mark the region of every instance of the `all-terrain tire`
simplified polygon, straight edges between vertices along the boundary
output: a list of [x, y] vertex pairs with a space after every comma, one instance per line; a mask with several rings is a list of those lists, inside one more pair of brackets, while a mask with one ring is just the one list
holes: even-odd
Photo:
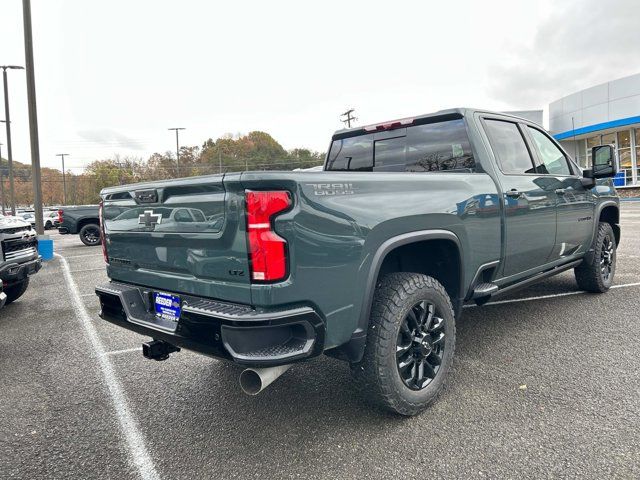
[[595, 293], [604, 293], [611, 287], [615, 273], [616, 261], [616, 242], [614, 233], [610, 224], [605, 222], [599, 222], [598, 229], [592, 247], [594, 251], [590, 262], [585, 258], [581, 264], [573, 270], [579, 287], [583, 290]]
[[4, 292], [7, 296], [6, 304], [10, 304], [19, 298], [24, 294], [27, 289], [29, 285], [29, 276], [22, 281], [4, 288]]
[[[377, 286], [373, 302], [365, 351], [362, 361], [352, 365], [352, 370], [360, 391], [366, 396], [367, 400], [395, 413], [408, 416], [418, 414], [430, 405], [437, 397], [441, 391], [452, 363], [455, 345], [455, 316], [449, 296], [443, 286], [433, 278], [422, 274], [401, 272], [386, 275]], [[399, 361], [396, 356], [400, 348], [400, 339], [406, 330], [406, 321], [414, 307], [424, 302], [433, 306], [439, 320], [443, 320], [441, 327], [444, 340], [441, 362], [434, 376], [426, 386], [410, 388], [401, 375]]]
[[100, 232], [100, 228], [98, 224], [91, 223], [86, 225], [82, 227], [79, 233], [80, 238], [83, 243], [88, 246], [93, 246], [101, 244]]

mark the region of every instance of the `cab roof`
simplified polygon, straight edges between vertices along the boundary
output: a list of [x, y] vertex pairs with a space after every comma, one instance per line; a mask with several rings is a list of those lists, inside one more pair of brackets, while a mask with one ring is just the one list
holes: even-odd
[[528, 123], [532, 123], [530, 120], [510, 114], [482, 109], [464, 107], [456, 108], [446, 109], [435, 112], [381, 122], [363, 126], [359, 126], [335, 131], [332, 138], [334, 139], [351, 137], [359, 135], [409, 126], [458, 119], [471, 116], [475, 113], [481, 113], [501, 116], [514, 119]]

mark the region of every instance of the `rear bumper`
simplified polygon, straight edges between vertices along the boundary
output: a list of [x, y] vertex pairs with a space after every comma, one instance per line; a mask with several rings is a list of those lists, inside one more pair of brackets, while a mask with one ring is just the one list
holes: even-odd
[[36, 273], [40, 270], [42, 263], [41, 258], [37, 258], [24, 263], [8, 263], [0, 267], [0, 278], [4, 284], [12, 284], [24, 280], [26, 277]]
[[210, 356], [227, 359], [248, 366], [273, 366], [291, 363], [318, 355], [323, 351], [325, 331], [325, 326], [319, 314], [312, 307], [304, 306], [284, 310], [258, 311], [246, 305], [233, 304], [181, 294], [181, 316], [177, 323], [157, 318], [154, 312], [153, 289], [112, 282], [95, 288], [101, 304], [100, 317], [119, 326], [170, 344]]
[[69, 229], [67, 227], [59, 226], [58, 227], [58, 232], [63, 235], [69, 233]]

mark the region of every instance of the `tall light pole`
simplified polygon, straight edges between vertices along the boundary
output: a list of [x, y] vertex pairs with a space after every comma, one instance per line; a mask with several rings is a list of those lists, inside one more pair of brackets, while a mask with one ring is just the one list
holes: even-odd
[[5, 206], [4, 187], [3, 177], [2, 162], [2, 158], [1, 149], [2, 143], [0, 143], [0, 200], [2, 205], [1, 207], [2, 211], [2, 215], [5, 215]]
[[63, 205], [66, 205], [67, 201], [66, 200], [66, 183], [65, 166], [64, 162], [65, 156], [69, 156], [71, 154], [64, 153], [60, 153], [62, 154], [56, 154], [56, 156], [60, 156], [62, 160], [62, 165], [63, 185]]
[[[4, 185], [3, 172], [1, 168], [0, 171], [0, 188], [2, 199], [2, 214], [4, 215], [6, 214], [6, 210], [5, 206], [6, 206], [4, 194]], [[6, 123], [6, 120], [0, 120], [0, 122], [5, 123]], [[2, 158], [0, 154], [0, 159]], [[1, 167], [1, 162], [0, 165]]]
[[175, 130], [176, 138], [176, 158], [177, 172], [177, 176], [179, 176], [179, 132], [180, 130], [184, 130], [187, 128], [181, 127], [175, 127], [167, 129], [170, 130]]
[[14, 186], [13, 165], [11, 135], [11, 125], [9, 107], [8, 89], [7, 70], [10, 69], [24, 69], [24, 67], [15, 65], [5, 65], [0, 67], [3, 71], [4, 94], [5, 108], [5, 118], [7, 142], [7, 148], [9, 175], [10, 198], [11, 210], [11, 214], [15, 216], [15, 203]]
[[[34, 203], [36, 226], [36, 232], [40, 235], [44, 235], [41, 177], [39, 150], [39, 142], [36, 101], [35, 78], [33, 48], [31, 13], [31, 5], [30, 0], [23, 0], [23, 22], [26, 72], [27, 80], [27, 89], [31, 152], [32, 168], [32, 174], [34, 197]], [[10, 120], [7, 116], [6, 121]]]

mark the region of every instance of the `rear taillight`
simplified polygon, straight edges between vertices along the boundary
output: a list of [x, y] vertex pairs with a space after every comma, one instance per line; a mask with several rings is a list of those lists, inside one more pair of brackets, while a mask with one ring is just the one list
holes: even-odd
[[246, 190], [247, 230], [251, 271], [251, 280], [261, 282], [271, 282], [284, 279], [287, 275], [287, 254], [286, 241], [275, 233], [271, 222], [276, 215], [286, 210], [291, 206], [292, 202], [290, 193], [286, 191], [256, 191]]
[[58, 215], [58, 221], [61, 225], [63, 221], [63, 215], [64, 211], [61, 209], [57, 211]]
[[103, 256], [105, 263], [109, 264], [106, 246], [106, 239], [104, 227], [103, 212], [103, 203], [104, 202], [100, 201], [99, 206], [99, 220], [100, 234], [101, 244]]

